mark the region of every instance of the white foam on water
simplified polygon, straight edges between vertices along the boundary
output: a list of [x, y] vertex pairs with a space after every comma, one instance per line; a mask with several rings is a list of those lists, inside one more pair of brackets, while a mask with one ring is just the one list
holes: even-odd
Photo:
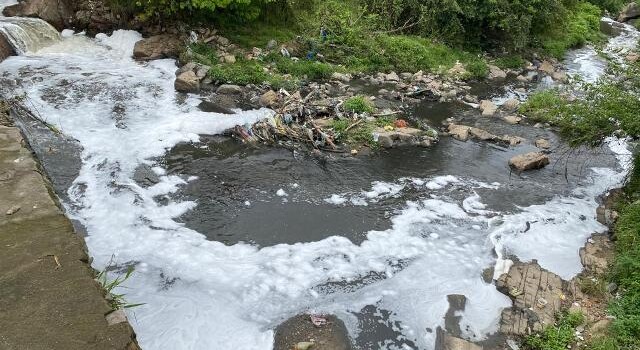
[[[130, 318], [143, 349], [272, 349], [273, 328], [283, 320], [306, 310], [336, 313], [345, 319], [353, 336], [359, 332], [351, 314], [370, 304], [391, 311], [390, 320], [399, 326], [403, 339], [414, 342], [422, 349], [433, 349], [436, 334], [425, 330], [443, 326], [448, 294], [464, 294], [468, 301], [461, 320], [466, 337], [478, 340], [497, 330], [501, 309], [510, 305], [509, 299], [480, 278], [485, 267], [504, 263], [505, 252], [517, 255], [520, 259], [537, 258], [546, 267], [565, 276], [575, 273], [577, 249], [586, 239], [587, 230], [602, 228], [594, 222], [595, 196], [621, 180], [608, 169], [597, 169], [591, 174], [593, 182], [576, 190], [573, 197], [558, 197], [546, 204], [524, 208], [518, 213], [501, 215], [502, 224], [487, 210], [475, 188], [497, 188], [500, 184], [487, 184], [446, 176], [427, 179], [400, 179], [395, 182], [374, 182], [370, 190], [350, 195], [349, 202], [367, 203], [399, 195], [407, 188], [438, 192], [438, 197], [407, 202], [391, 220], [390, 230], [369, 232], [360, 245], [338, 235], [316, 242], [258, 247], [242, 243], [230, 246], [210, 240], [174, 220], [197, 204], [187, 201], [159, 204], [152, 198], [172, 193], [185, 183], [182, 177], [169, 175], [152, 160], [180, 142], [198, 142], [200, 134], [218, 133], [237, 124], [250, 123], [270, 115], [269, 110], [247, 111], [232, 116], [200, 112], [190, 103], [180, 103], [173, 88], [175, 64], [171, 59], [138, 64], [129, 57], [139, 33], [119, 30], [111, 36], [99, 36], [94, 41], [81, 35], [66, 36], [62, 42], [30, 56], [12, 57], [0, 64], [0, 68], [16, 77], [31, 103], [51, 123], [83, 145], [82, 168], [69, 193], [72, 202], [67, 206], [71, 215], [87, 226], [87, 243], [96, 268], [101, 269], [113, 258], [119, 265], [136, 264], [136, 272], [123, 291], [130, 302], [146, 304], [130, 311]], [[139, 164], [152, 165], [161, 182], [145, 189], [131, 179]], [[330, 283], [357, 283], [368, 275], [377, 278], [356, 288], [338, 288], [327, 292]], [[464, 200], [447, 195], [455, 183], [455, 194], [465, 194]], [[525, 222], [536, 221], [524, 235], [521, 231]], [[22, 77], [17, 72], [27, 66], [30, 74]], [[494, 245], [500, 254], [497, 260], [493, 255]]]

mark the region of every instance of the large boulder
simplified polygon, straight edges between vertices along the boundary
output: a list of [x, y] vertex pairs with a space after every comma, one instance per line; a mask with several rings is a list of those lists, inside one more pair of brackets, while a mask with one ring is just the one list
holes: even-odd
[[577, 293], [570, 283], [563, 280], [558, 276], [540, 267], [536, 261], [529, 263], [516, 262], [507, 273], [500, 276], [496, 282], [496, 287], [499, 291], [513, 299], [513, 307], [503, 309], [500, 326], [500, 331], [505, 334], [527, 335], [534, 331], [541, 331], [544, 326], [554, 324], [557, 314], [572, 302]]
[[593, 272], [595, 274], [601, 274], [607, 271], [609, 265], [613, 259], [614, 250], [612, 242], [608, 235], [595, 235], [588, 240], [584, 247], [580, 249], [579, 254], [582, 263], [586, 270]]
[[488, 78], [491, 79], [503, 79], [507, 77], [507, 73], [498, 67], [493, 65], [488, 65], [489, 70], [489, 74]]
[[135, 44], [133, 54], [134, 58], [144, 60], [150, 60], [166, 58], [177, 58], [182, 50], [184, 45], [182, 40], [177, 35], [167, 34], [162, 34], [140, 40]]
[[621, 11], [618, 17], [618, 21], [621, 22], [625, 22], [630, 20], [636, 18], [640, 17], [640, 7], [635, 1], [626, 5]]
[[73, 17], [72, 2], [60, 0], [22, 0], [17, 4], [5, 7], [3, 11], [3, 14], [8, 17], [31, 17], [40, 18], [54, 26], [56, 29], [61, 30], [65, 28], [69, 23], [70, 19]]
[[519, 171], [523, 171], [543, 168], [550, 163], [548, 156], [543, 153], [539, 152], [531, 152], [529, 153], [523, 154], [512, 157], [509, 161], [509, 165], [513, 168]]
[[8, 57], [12, 56], [16, 54], [15, 51], [4, 35], [0, 35], [0, 62], [1, 62]]

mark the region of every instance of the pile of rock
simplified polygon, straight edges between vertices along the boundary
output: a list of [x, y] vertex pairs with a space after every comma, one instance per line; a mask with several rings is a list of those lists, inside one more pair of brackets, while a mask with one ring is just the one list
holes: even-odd
[[175, 83], [174, 85], [176, 90], [182, 92], [196, 92], [200, 91], [201, 84], [206, 78], [210, 67], [194, 62], [190, 62], [177, 70]]
[[473, 138], [484, 141], [489, 141], [505, 143], [511, 146], [514, 146], [522, 143], [526, 141], [525, 139], [517, 136], [504, 135], [500, 136], [495, 135], [485, 130], [479, 128], [452, 123], [448, 125], [448, 131], [449, 135], [460, 141], [466, 141], [470, 138]]
[[395, 128], [391, 130], [387, 130], [383, 128], [376, 129], [373, 133], [375, 142], [376, 140], [380, 146], [384, 148], [391, 148], [404, 146], [408, 145], [425, 147], [429, 147], [437, 141], [437, 134], [419, 129], [407, 127], [400, 128]]

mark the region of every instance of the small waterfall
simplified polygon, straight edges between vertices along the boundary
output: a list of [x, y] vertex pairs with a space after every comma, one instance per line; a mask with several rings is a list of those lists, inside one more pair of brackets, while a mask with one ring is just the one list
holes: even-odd
[[43, 20], [35, 18], [11, 17], [0, 17], [0, 31], [7, 39], [19, 56], [28, 53], [38, 51], [38, 50], [61, 40], [59, 32], [52, 26]]

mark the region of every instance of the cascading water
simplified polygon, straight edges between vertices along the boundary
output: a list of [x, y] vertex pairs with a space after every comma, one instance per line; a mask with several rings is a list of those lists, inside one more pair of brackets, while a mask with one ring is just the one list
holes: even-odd
[[0, 17], [0, 34], [4, 35], [15, 50], [17, 54], [22, 55], [35, 52], [45, 47], [60, 41], [60, 34], [55, 28], [48, 23], [40, 19], [34, 18], [8, 17]]
[[[507, 184], [487, 183], [460, 175], [402, 178], [394, 182], [374, 181], [370, 188], [328, 194], [320, 199], [338, 207], [372, 205], [411, 191], [417, 193], [419, 199], [401, 202], [390, 214], [391, 228], [369, 232], [359, 245], [344, 237], [336, 236], [308, 243], [280, 244], [263, 247], [242, 243], [230, 246], [208, 239], [174, 219], [197, 206], [196, 201], [162, 200], [195, 180], [187, 174], [168, 175], [161, 158], [179, 142], [198, 143], [201, 134], [216, 134], [236, 124], [250, 123], [271, 114], [269, 110], [245, 111], [231, 116], [199, 111], [197, 97], [178, 98], [173, 85], [175, 62], [167, 59], [139, 64], [130, 58], [139, 34], [126, 30], [90, 39], [82, 35], [66, 35], [59, 43], [49, 27], [1, 20], [5, 31], [9, 23], [21, 29], [10, 27], [27, 56], [7, 58], [0, 66], [5, 76], [16, 80], [16, 89], [2, 91], [6, 96], [26, 94], [34, 108], [60, 131], [78, 140], [83, 148], [81, 172], [69, 191], [68, 213], [86, 227], [88, 247], [97, 269], [103, 269], [112, 259], [119, 266], [136, 265], [136, 271], [124, 292], [129, 300], [146, 304], [129, 312], [143, 349], [224, 349], [263, 350], [272, 348], [274, 326], [288, 317], [307, 310], [335, 313], [345, 320], [353, 337], [362, 331], [355, 314], [371, 304], [389, 312], [388, 322], [396, 335], [379, 341], [378, 349], [433, 349], [436, 328], [444, 326], [443, 317], [448, 308], [447, 294], [464, 294], [467, 299], [465, 310], [459, 313], [463, 335], [479, 340], [496, 331], [501, 309], [509, 305], [509, 299], [480, 277], [484, 269], [498, 263], [498, 268], [508, 265], [507, 253], [523, 260], [538, 259], [543, 267], [569, 278], [581, 270], [578, 250], [591, 233], [606, 229], [595, 220], [596, 196], [621, 182], [625, 173], [612, 168], [590, 169], [583, 184], [549, 201], [520, 207], [517, 212], [499, 212], [482, 202]], [[160, 181], [146, 188], [133, 181], [135, 169], [142, 164], [150, 165]], [[55, 44], [42, 48], [39, 39], [27, 40], [25, 27], [38, 33], [35, 37], [51, 38]], [[625, 152], [612, 140], [611, 145], [624, 163]], [[290, 185], [286, 191], [300, 191], [298, 186]], [[523, 225], [533, 223], [526, 235]]]

